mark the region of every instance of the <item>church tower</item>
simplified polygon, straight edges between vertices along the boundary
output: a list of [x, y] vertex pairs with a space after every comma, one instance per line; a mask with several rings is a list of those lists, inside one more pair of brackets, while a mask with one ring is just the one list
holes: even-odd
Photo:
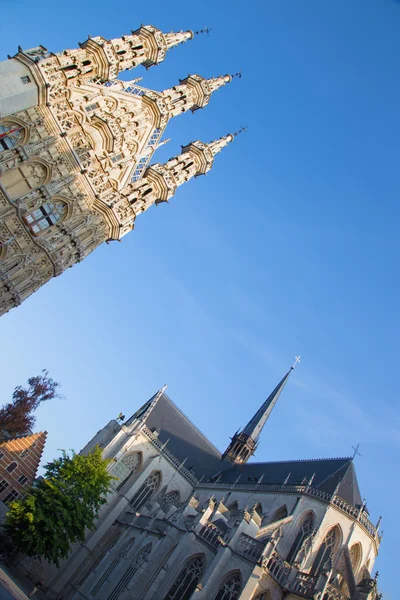
[[120, 239], [134, 228], [136, 217], [154, 204], [168, 201], [180, 185], [211, 168], [216, 154], [235, 138], [231, 134], [208, 144], [196, 141], [184, 146], [181, 154], [162, 164], [157, 163], [149, 165], [170, 119], [188, 111], [194, 112], [208, 104], [213, 93], [231, 81], [232, 77], [227, 75], [208, 79], [196, 74], [190, 75], [171, 88], [158, 93], [138, 85], [139, 79], [124, 81], [117, 79], [120, 73], [141, 65], [148, 68], [163, 61], [168, 50], [193, 38], [195, 34], [190, 31], [164, 33], [152, 26], [142, 26], [131, 34], [110, 40], [100, 37], [91, 37], [75, 49], [52, 54], [41, 46], [19, 52], [0, 66], [0, 315], [16, 306], [47, 281], [83, 259], [103, 242]]
[[243, 429], [242, 431], [237, 431], [231, 439], [231, 442], [225, 451], [222, 456], [222, 460], [227, 460], [235, 464], [245, 464], [250, 457], [254, 454], [259, 442], [259, 437], [264, 426], [281, 394], [292, 371], [298, 362], [300, 362], [300, 357], [296, 357], [295, 363], [291, 367], [273, 391]]

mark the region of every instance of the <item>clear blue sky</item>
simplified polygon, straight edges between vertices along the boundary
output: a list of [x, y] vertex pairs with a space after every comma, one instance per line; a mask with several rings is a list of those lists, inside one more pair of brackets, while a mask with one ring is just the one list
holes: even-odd
[[37, 427], [49, 430], [45, 459], [53, 458], [59, 448], [81, 448], [90, 436], [121, 411], [128, 415], [166, 382], [170, 396], [221, 450], [276, 384], [298, 353], [303, 355], [265, 430], [256, 460], [347, 456], [359, 441], [361, 456], [355, 459], [359, 481], [374, 523], [382, 513], [385, 535], [381, 555], [381, 584], [386, 600], [395, 600], [398, 535], [400, 420], [398, 410], [399, 262], [400, 3], [395, 0], [298, 0], [171, 2], [154, 1], [143, 3], [69, 0], [66, 6], [46, 1], [2, 0], [0, 31], [0, 60], [17, 51], [18, 44], [26, 48], [41, 44], [54, 51], [74, 47], [89, 34], [115, 37], [148, 22], [165, 30], [210, 27], [212, 32], [170, 52], [165, 62], [152, 70], [136, 69], [134, 76], [144, 76], [143, 85], [162, 90], [194, 71], [206, 77], [242, 69], [243, 77], [216, 93], [206, 110], [176, 118], [165, 134], [173, 140], [157, 154], [160, 162], [181, 151], [179, 146], [197, 138], [207, 141], [247, 124], [249, 130], [218, 156], [211, 174], [183, 186], [169, 205], [162, 205], [139, 217], [135, 231], [121, 242], [103, 246], [82, 263], [47, 285], [24, 304], [1, 319], [0, 328], [4, 355], [0, 375], [2, 398], [8, 400], [14, 387], [45, 366], [61, 384], [65, 399], [41, 407]]

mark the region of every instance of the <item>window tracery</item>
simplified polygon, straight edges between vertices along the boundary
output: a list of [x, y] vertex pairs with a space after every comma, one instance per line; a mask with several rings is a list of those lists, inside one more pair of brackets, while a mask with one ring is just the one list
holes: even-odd
[[124, 456], [120, 459], [111, 467], [110, 472], [111, 475], [117, 478], [111, 481], [111, 488], [116, 491], [120, 490], [129, 478], [132, 475], [137, 472], [140, 466], [141, 458], [140, 453], [134, 452]]
[[339, 537], [338, 527], [332, 527], [327, 533], [324, 539], [319, 548], [312, 567], [310, 574], [315, 575], [319, 574], [328, 560], [333, 558], [334, 553]]
[[102, 587], [123, 558], [125, 558], [132, 548], [136, 539], [133, 537], [124, 544], [116, 554], [114, 558], [107, 569], [103, 573], [99, 580], [90, 592], [90, 596], [95, 597], [99, 592]]
[[304, 520], [299, 531], [296, 536], [294, 541], [290, 549], [286, 560], [288, 563], [292, 563], [303, 544], [306, 539], [311, 535], [313, 528], [313, 518], [314, 517], [310, 516]]
[[230, 574], [225, 580], [220, 587], [214, 599], [215, 600], [236, 600], [239, 598], [241, 590], [241, 576], [239, 571]]
[[1, 176], [0, 180], [7, 193], [12, 200], [23, 197], [31, 191], [36, 189], [48, 182], [51, 178], [51, 172], [50, 167], [48, 167], [42, 163], [35, 160], [36, 161], [28, 161], [4, 172]]
[[360, 543], [355, 543], [350, 549], [350, 558], [354, 574], [358, 571], [360, 565], [362, 560], [362, 548]]
[[204, 570], [205, 564], [204, 555], [197, 555], [190, 558], [185, 564], [179, 573], [178, 576], [170, 589], [164, 600], [189, 600], [199, 582]]
[[160, 484], [161, 480], [161, 475], [159, 471], [153, 471], [148, 477], [130, 501], [130, 503], [133, 508], [138, 509], [144, 505], [154, 494], [157, 490]]
[[45, 203], [35, 210], [27, 214], [23, 217], [29, 228], [34, 235], [38, 235], [44, 230], [61, 221], [65, 217], [67, 205], [61, 201], [51, 201]]
[[173, 505], [177, 507], [180, 503], [180, 495], [179, 491], [176, 490], [166, 493], [162, 501], [161, 505], [161, 509], [166, 513], [170, 510], [171, 506]]
[[122, 577], [113, 591], [108, 598], [108, 600], [117, 600], [119, 597], [125, 590], [137, 571], [142, 565], [149, 556], [151, 552], [152, 543], [149, 543], [143, 548], [135, 555], [131, 564]]

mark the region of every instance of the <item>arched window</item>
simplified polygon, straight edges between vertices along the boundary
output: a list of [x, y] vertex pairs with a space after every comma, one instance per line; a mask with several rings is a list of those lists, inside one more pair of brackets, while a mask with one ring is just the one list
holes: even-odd
[[355, 543], [350, 549], [350, 558], [354, 575], [356, 575], [357, 572], [361, 564], [362, 560], [362, 548], [360, 543]]
[[271, 522], [279, 521], [280, 520], [287, 517], [288, 513], [287, 512], [287, 508], [285, 505], [281, 507], [276, 511], [271, 520]]
[[131, 506], [136, 509], [138, 509], [146, 503], [154, 494], [157, 490], [160, 484], [161, 479], [161, 475], [159, 471], [153, 471], [148, 477], [130, 501]]
[[174, 490], [167, 493], [164, 497], [161, 504], [161, 509], [166, 513], [169, 511], [172, 505], [178, 507], [180, 503], [180, 495], [179, 491]]
[[313, 528], [313, 518], [314, 517], [310, 516], [304, 520], [288, 553], [286, 560], [288, 563], [292, 563], [302, 546], [304, 541], [311, 535]]
[[137, 472], [140, 466], [141, 458], [140, 453], [137, 452], [133, 453], [127, 454], [117, 461], [111, 468], [109, 472], [113, 476], [117, 478], [113, 480], [111, 484], [111, 488], [116, 491], [120, 490], [129, 478], [132, 475]]
[[32, 190], [36, 189], [48, 182], [51, 178], [50, 168], [42, 163], [35, 160], [31, 160], [20, 164], [18, 167], [5, 171], [1, 176], [1, 182], [7, 193], [11, 199], [21, 198]]
[[25, 130], [22, 126], [15, 124], [9, 123], [2, 123], [0, 126], [0, 152], [8, 149], [13, 148], [21, 144], [25, 134]]
[[137, 553], [134, 557], [131, 564], [121, 578], [117, 585], [112, 592], [108, 598], [108, 600], [117, 600], [122, 593], [123, 593], [138, 569], [140, 568], [150, 554], [152, 545], [151, 542], [144, 547], [140, 550]]
[[17, 462], [14, 461], [7, 466], [6, 470], [10, 473], [14, 471], [17, 467]]
[[121, 535], [121, 532], [116, 532], [109, 543], [91, 564], [89, 568], [84, 571], [84, 573], [81, 577], [77, 582], [77, 585], [80, 586], [84, 583], [89, 576], [97, 567], [105, 557], [108, 552], [110, 552], [117, 543]]
[[168, 593], [163, 600], [189, 600], [196, 587], [200, 580], [204, 570], [205, 564], [204, 555], [197, 555], [190, 558], [185, 564], [178, 575], [178, 576]]
[[339, 532], [337, 527], [332, 527], [327, 533], [323, 541], [320, 546], [313, 564], [310, 574], [314, 576], [320, 573], [326, 562], [333, 557], [336, 546], [339, 540]]
[[109, 578], [112, 573], [118, 565], [121, 560], [125, 558], [132, 548], [136, 539], [133, 537], [124, 544], [116, 554], [112, 561], [108, 567], [104, 572], [96, 584], [91, 591], [90, 594], [91, 597], [95, 597], [97, 595], [104, 584]]
[[234, 501], [227, 507], [231, 514], [238, 512], [239, 509], [237, 501]]
[[61, 221], [65, 216], [67, 207], [65, 203], [61, 201], [54, 201], [52, 202], [48, 202], [44, 204], [37, 209], [27, 214], [23, 217], [25, 222], [28, 224], [29, 228], [34, 235], [38, 235], [42, 231]]
[[239, 571], [235, 571], [227, 576], [222, 583], [219, 588], [214, 600], [236, 600], [239, 598], [241, 590], [241, 576]]

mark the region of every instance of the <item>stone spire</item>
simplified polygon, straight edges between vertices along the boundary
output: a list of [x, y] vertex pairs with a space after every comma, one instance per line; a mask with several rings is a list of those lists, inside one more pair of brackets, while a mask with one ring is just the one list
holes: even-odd
[[214, 92], [231, 81], [232, 77], [229, 75], [206, 79], [196, 74], [193, 74], [182, 80], [180, 80], [180, 84], [164, 91], [162, 94], [171, 118], [189, 110], [193, 112], [204, 107], [208, 104], [212, 94]]
[[172, 158], [163, 164], [156, 163], [147, 168], [142, 178], [135, 182], [131, 183], [121, 191], [120, 199], [115, 205], [115, 212], [126, 215], [122, 223], [120, 219], [120, 238], [132, 229], [136, 216], [145, 211], [152, 205], [168, 201], [175, 193], [178, 187], [194, 177], [205, 174], [212, 168], [215, 155], [234, 140], [234, 136], [229, 134], [217, 140], [206, 144], [200, 141], [192, 142], [186, 146], [182, 147], [182, 153]]
[[141, 64], [147, 68], [158, 64], [164, 60], [167, 51], [177, 45], [193, 38], [194, 34], [190, 31], [164, 33], [150, 25], [142, 26], [130, 34], [109, 40], [99, 36], [91, 37], [80, 45], [80, 49], [67, 50], [57, 54], [58, 69], [63, 71], [67, 79], [80, 79], [80, 80], [97, 78], [103, 81], [115, 79], [120, 72], [134, 68]]
[[236, 464], [242, 464], [246, 463], [250, 456], [254, 454], [258, 444], [260, 434], [276, 403], [289, 377], [297, 362], [300, 362], [300, 357], [296, 357], [296, 361], [262, 405], [241, 432], [236, 432], [230, 444], [222, 456], [222, 459], [226, 459]]

